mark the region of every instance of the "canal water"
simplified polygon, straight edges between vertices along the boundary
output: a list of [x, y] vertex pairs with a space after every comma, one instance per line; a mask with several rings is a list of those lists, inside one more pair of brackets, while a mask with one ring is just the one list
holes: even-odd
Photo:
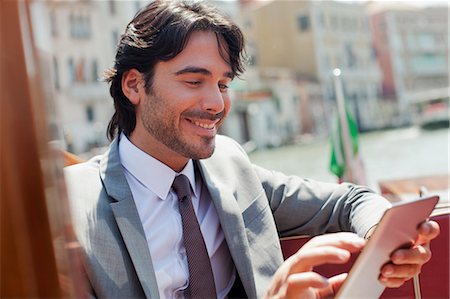
[[[449, 129], [443, 129], [431, 131], [426, 131], [416, 127], [411, 127], [385, 131], [368, 133], [360, 135], [360, 150], [364, 163], [368, 186], [379, 191], [378, 182], [383, 180], [398, 179], [449, 173]], [[298, 175], [302, 177], [329, 182], [336, 182], [337, 178], [329, 171], [329, 166], [331, 146], [329, 140], [320, 140], [315, 142], [292, 145], [272, 149], [257, 151], [250, 154], [250, 158], [254, 163], [269, 169], [281, 171], [287, 174]]]

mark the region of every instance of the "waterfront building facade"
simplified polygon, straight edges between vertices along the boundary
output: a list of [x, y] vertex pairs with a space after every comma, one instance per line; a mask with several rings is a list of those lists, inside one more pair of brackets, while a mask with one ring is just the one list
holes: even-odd
[[367, 7], [371, 18], [371, 22], [375, 47], [380, 67], [383, 73], [382, 92], [384, 97], [395, 99], [403, 109], [408, 109], [413, 102], [418, 99], [417, 95], [449, 87], [448, 48], [449, 44], [448, 19], [448, 6], [422, 7], [407, 6], [390, 3], [373, 3]]
[[381, 91], [382, 76], [373, 51], [371, 33], [368, 19], [365, 12], [365, 5], [352, 3], [352, 4], [329, 1], [257, 1], [253, 3], [246, 3], [242, 21], [244, 29], [249, 33], [249, 39], [250, 51], [253, 56], [252, 61], [255, 66], [262, 69], [278, 67], [289, 69], [299, 77], [311, 78], [313, 82], [319, 83], [325, 106], [332, 110], [335, 105], [335, 95], [332, 74], [334, 68], [341, 68], [344, 92], [350, 107], [356, 116], [361, 129], [373, 129], [383, 125], [378, 114], [379, 98]]
[[102, 72], [113, 64], [116, 45], [127, 23], [141, 6], [145, 2], [139, 1], [48, 1], [42, 2], [43, 8], [40, 15], [36, 16], [40, 20], [47, 20], [48, 37], [51, 72], [54, 89], [53, 94], [61, 120], [66, 147], [69, 151], [79, 154], [107, 144], [106, 127], [113, 112], [113, 107], [106, 83], [102, 81]]

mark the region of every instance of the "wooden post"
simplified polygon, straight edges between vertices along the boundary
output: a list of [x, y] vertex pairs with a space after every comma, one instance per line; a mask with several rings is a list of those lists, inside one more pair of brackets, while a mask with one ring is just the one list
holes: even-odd
[[[74, 278], [82, 276], [75, 251], [77, 247], [67, 210], [67, 202], [64, 191], [64, 183], [62, 174], [63, 160], [61, 154], [60, 165], [48, 145], [46, 113], [47, 101], [52, 100], [43, 96], [43, 83], [32, 31], [30, 12], [30, 1], [0, 0], [0, 135], [0, 170], [1, 234], [0, 255], [1, 269], [0, 298], [42, 298], [83, 297], [83, 294], [74, 292]], [[84, 291], [84, 282], [80, 277], [77, 287]], [[56, 176], [53, 170], [59, 168], [60, 175]]]

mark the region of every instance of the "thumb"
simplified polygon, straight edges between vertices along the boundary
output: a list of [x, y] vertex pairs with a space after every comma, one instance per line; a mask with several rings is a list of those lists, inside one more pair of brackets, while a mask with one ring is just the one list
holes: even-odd
[[348, 275], [347, 273], [344, 273], [337, 275], [330, 278], [328, 280], [329, 283], [327, 287], [319, 289], [318, 290], [318, 298], [333, 298], [335, 294], [336, 294]]

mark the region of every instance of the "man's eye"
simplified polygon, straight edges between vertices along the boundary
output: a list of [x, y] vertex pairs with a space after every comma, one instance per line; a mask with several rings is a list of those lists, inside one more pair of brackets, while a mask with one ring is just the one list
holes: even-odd
[[201, 82], [199, 81], [186, 81], [187, 84], [193, 86], [197, 86], [201, 84]]
[[228, 85], [224, 84], [219, 84], [219, 89], [223, 92], [227, 91], [228, 89]]

